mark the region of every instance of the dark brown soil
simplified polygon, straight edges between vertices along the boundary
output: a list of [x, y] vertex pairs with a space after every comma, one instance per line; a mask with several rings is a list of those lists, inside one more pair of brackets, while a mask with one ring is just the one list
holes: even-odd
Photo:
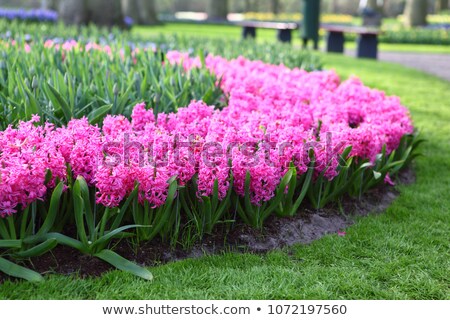
[[[349, 226], [354, 223], [356, 217], [379, 213], [385, 210], [399, 194], [395, 187], [384, 185], [367, 192], [361, 200], [349, 199], [344, 199], [341, 204], [341, 208], [332, 206], [319, 210], [303, 207], [297, 216], [289, 218], [270, 217], [262, 230], [256, 230], [242, 223], [237, 222], [231, 231], [219, 230], [210, 236], [206, 236], [201, 243], [188, 250], [180, 248], [172, 248], [159, 240], [143, 244], [136, 249], [126, 241], [122, 241], [114, 245], [114, 251], [126, 258], [134, 261], [141, 265], [151, 266], [187, 258], [194, 258], [209, 254], [216, 254], [225, 251], [264, 253], [271, 250], [299, 243], [307, 244], [328, 234], [339, 233]], [[67, 275], [76, 274], [82, 277], [91, 276], [98, 276], [107, 271], [113, 269], [110, 265], [94, 257], [88, 256], [66, 246], [58, 246], [51, 252], [26, 262], [25, 265], [42, 274], [55, 273]], [[412, 184], [415, 180], [414, 173], [410, 170], [405, 170], [397, 177], [396, 184]], [[8, 278], [0, 273], [0, 283]]]

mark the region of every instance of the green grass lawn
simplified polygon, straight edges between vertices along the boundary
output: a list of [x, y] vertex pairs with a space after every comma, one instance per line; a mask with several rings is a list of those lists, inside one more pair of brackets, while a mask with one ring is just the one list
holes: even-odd
[[[189, 23], [168, 23], [160, 26], [137, 26], [132, 29], [133, 34], [145, 37], [156, 37], [162, 34], [169, 35], [176, 34], [185, 36], [212, 37], [227, 39], [241, 39], [242, 28], [237, 26], [215, 25], [201, 25]], [[379, 49], [383, 51], [421, 52], [440, 53], [450, 54], [450, 46], [440, 45], [406, 44], [399, 44], [381, 43]], [[276, 41], [276, 30], [266, 29], [257, 29], [257, 41], [260, 43]], [[293, 34], [293, 46], [301, 46], [300, 35], [296, 30]], [[357, 47], [355, 41], [349, 41], [345, 43], [345, 47], [353, 49]], [[320, 41], [320, 48], [325, 48], [325, 44], [323, 40]]]
[[385, 213], [362, 218], [347, 230], [347, 236], [329, 235], [309, 245], [298, 245], [263, 255], [243, 254], [227, 254], [180, 261], [150, 268], [155, 278], [151, 283], [120, 271], [113, 271], [98, 278], [81, 279], [74, 276], [48, 275], [45, 282], [37, 284], [20, 281], [6, 282], [0, 286], [0, 299], [283, 299], [450, 299], [450, 124], [450, 83], [426, 74], [399, 66], [375, 61], [357, 60], [339, 55], [321, 54], [326, 67], [335, 69], [344, 78], [356, 73], [368, 85], [401, 97], [402, 102], [410, 108], [416, 125], [428, 141], [422, 148], [425, 157], [419, 158], [414, 165], [418, 181], [412, 185], [398, 187], [401, 194]]

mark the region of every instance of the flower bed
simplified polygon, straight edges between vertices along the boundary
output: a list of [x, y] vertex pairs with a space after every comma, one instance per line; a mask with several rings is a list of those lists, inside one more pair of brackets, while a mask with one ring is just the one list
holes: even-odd
[[[204, 54], [204, 43], [196, 40], [172, 39], [168, 45], [153, 43], [130, 43], [121, 35], [107, 43], [97, 29], [91, 36], [79, 41], [54, 38], [43, 41], [41, 37], [34, 37], [21, 33], [22, 26], [11, 30], [5, 40], [0, 40], [0, 48], [3, 58], [0, 62], [0, 104], [4, 107], [0, 111], [0, 129], [4, 129], [10, 124], [17, 125], [19, 120], [30, 120], [32, 114], [38, 114], [43, 122], [50, 121], [56, 125], [64, 125], [73, 118], [87, 116], [91, 124], [100, 123], [106, 114], [122, 114], [129, 117], [135, 104], [145, 101], [156, 113], [176, 111], [178, 107], [185, 107], [193, 98], [218, 107], [223, 105], [223, 93], [215, 84], [220, 80], [206, 68], [194, 68], [186, 72], [182, 67], [164, 63], [165, 53], [172, 47], [192, 47], [190, 54]], [[315, 70], [321, 67], [319, 59], [308, 53], [301, 53], [291, 48], [278, 55], [279, 48], [273, 45], [262, 48], [251, 42], [224, 44], [213, 41], [208, 43], [209, 52], [220, 52], [230, 58], [239, 56], [236, 47], [242, 48], [242, 52], [253, 59], [278, 64], [282, 61], [289, 67]]]
[[58, 18], [58, 14], [56, 11], [43, 9], [33, 9], [29, 10], [23, 9], [16, 9], [0, 8], [0, 19], [15, 20], [30, 21], [37, 22], [35, 21], [42, 22], [56, 22]]
[[[0, 231], [0, 247], [6, 248], [4, 255], [18, 260], [42, 254], [59, 245], [69, 246], [102, 259], [121, 269], [150, 280], [152, 274], [108, 250], [109, 242], [128, 237], [138, 244], [158, 237], [174, 245], [181, 239], [200, 240], [204, 234], [212, 233], [218, 224], [227, 224], [229, 228], [237, 217], [253, 227], [261, 228], [269, 215], [294, 216], [304, 200], [317, 208], [338, 200], [344, 195], [359, 196], [377, 183], [387, 182], [416, 155], [414, 149], [420, 141], [415, 138], [409, 113], [396, 97], [388, 97], [383, 92], [366, 87], [356, 77], [342, 82], [334, 71], [308, 71], [239, 58], [230, 60], [217, 56], [191, 58], [188, 54], [172, 51], [166, 54], [167, 61], [175, 67], [180, 64], [185, 73], [205, 68], [215, 74], [222, 91], [225, 106], [222, 110], [196, 100], [176, 112], [158, 113], [140, 102], [132, 110], [130, 119], [122, 115], [106, 115], [101, 126], [88, 123], [88, 118], [72, 119], [66, 125], [56, 126], [48, 122], [42, 123], [37, 115], [15, 127], [10, 126], [0, 133]], [[38, 274], [0, 257], [0, 271], [34, 281], [42, 279]], [[53, 100], [59, 103], [58, 90], [52, 91]], [[76, 225], [76, 234], [70, 233], [70, 225]]]

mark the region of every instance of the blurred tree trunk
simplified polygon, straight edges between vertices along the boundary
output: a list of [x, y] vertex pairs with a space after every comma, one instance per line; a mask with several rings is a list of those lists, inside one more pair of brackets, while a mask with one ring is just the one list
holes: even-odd
[[447, 0], [436, 0], [436, 12], [444, 10], [448, 10], [449, 6], [449, 1]]
[[332, 0], [331, 7], [332, 5], [332, 10], [331, 8], [332, 13], [337, 13], [339, 11], [339, 7], [338, 2], [337, 0]]
[[149, 25], [158, 23], [157, 15], [155, 7], [155, 3], [154, 0], [121, 0], [122, 8], [124, 15], [132, 18], [135, 23]]
[[132, 18], [135, 23], [139, 23], [140, 17], [138, 5], [136, 0], [122, 0], [121, 2], [124, 15], [124, 16]]
[[252, 3], [252, 11], [255, 12], [259, 12], [260, 10], [260, 2], [257, 0], [253, 0]]
[[208, 19], [215, 20], [225, 20], [227, 19], [228, 9], [228, 0], [209, 0], [208, 5], [207, 13], [208, 15]]
[[124, 17], [122, 11], [120, 0], [60, 0], [59, 8], [58, 9], [60, 17], [66, 24], [85, 24], [91, 22], [101, 26], [111, 26], [115, 25], [124, 26]]
[[156, 24], [159, 22], [157, 16], [157, 12], [155, 6], [155, 1], [153, 0], [137, 0], [140, 11], [141, 23], [147, 25], [152, 24]]
[[389, 16], [393, 15], [391, 13], [391, 0], [384, 0], [383, 5], [383, 11], [385, 15], [385, 16]]
[[280, 4], [279, 0], [271, 0], [271, 10], [273, 14], [278, 14], [280, 11]]
[[124, 18], [123, 14], [120, 0], [88, 0], [88, 15], [89, 21], [102, 26], [111, 26], [115, 25], [124, 26]]
[[75, 24], [79, 25], [82, 24], [86, 24], [88, 21], [87, 0], [60, 0], [58, 8], [59, 18], [63, 20], [67, 24]]
[[46, 9], [57, 10], [57, 1], [55, 0], [41, 0], [41, 9]]
[[58, 0], [50, 0], [48, 1], [49, 3], [49, 9], [53, 10], [57, 10], [58, 8]]
[[245, 0], [245, 12], [257, 12], [258, 10], [258, 1], [256, 0]]
[[185, 11], [189, 11], [189, 2], [185, 0], [174, 0], [173, 2], [172, 9], [173, 7], [173, 12]]
[[249, 7], [244, 11], [249, 12], [259, 12], [259, 4], [258, 0], [247, 0], [246, 5], [246, 7]]
[[245, 0], [244, 12], [250, 12], [251, 10], [251, 1], [249, 0]]
[[428, 0], [407, 0], [404, 13], [405, 21], [405, 25], [409, 27], [416, 26], [423, 26], [427, 24], [426, 20], [428, 5]]

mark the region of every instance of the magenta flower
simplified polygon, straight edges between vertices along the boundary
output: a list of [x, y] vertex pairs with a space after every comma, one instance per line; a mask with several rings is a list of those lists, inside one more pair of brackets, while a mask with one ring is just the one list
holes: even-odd
[[[396, 97], [388, 97], [383, 92], [364, 86], [358, 78], [351, 78], [341, 83], [335, 71], [308, 72], [246, 59], [241, 57], [230, 61], [218, 56], [208, 55], [205, 60], [208, 69], [222, 79], [221, 87], [227, 97], [228, 105], [220, 111], [199, 101], [193, 101], [176, 113], [154, 115], [153, 110], [147, 109], [145, 103], [136, 104], [132, 112], [131, 121], [122, 115], [106, 116], [101, 128], [89, 124], [86, 118], [71, 120], [67, 126], [56, 129], [50, 124], [38, 125], [40, 118], [34, 115], [31, 121], [19, 123], [17, 128], [9, 127], [0, 133], [0, 217], [11, 215], [35, 201], [46, 199], [57, 180], [66, 181], [66, 168], [70, 166], [73, 176], [83, 176], [89, 185], [96, 188], [97, 202], [108, 207], [116, 207], [139, 185], [139, 202], [147, 202], [153, 207], [159, 207], [166, 202], [169, 178], [176, 177], [179, 185], [184, 186], [197, 176], [199, 197], [212, 195], [215, 181], [219, 182], [219, 199], [224, 199], [230, 186], [230, 176], [234, 178], [233, 189], [239, 196], [245, 195], [245, 177], [250, 172], [250, 196], [253, 204], [259, 205], [272, 199], [283, 176], [293, 163], [299, 176], [306, 173], [309, 163], [308, 150], [313, 149], [316, 161], [315, 178], [324, 170], [327, 180], [333, 180], [338, 174], [338, 156], [347, 146], [352, 145], [351, 156], [356, 157], [356, 161], [367, 159], [373, 162], [384, 146], [388, 154], [397, 148], [402, 137], [413, 132], [412, 122], [408, 111]], [[45, 47], [63, 51], [76, 50], [101, 50], [110, 56], [111, 48], [92, 43], [81, 48], [77, 42], [68, 42], [59, 46], [48, 40]], [[167, 54], [168, 63], [182, 63], [186, 72], [202, 66], [199, 58], [191, 58], [185, 53], [172, 51]], [[133, 50], [134, 58], [146, 51]], [[50, 181], [45, 181], [49, 170], [52, 174]], [[385, 183], [392, 183], [386, 175]], [[339, 230], [338, 235], [342, 236], [346, 233]]]

